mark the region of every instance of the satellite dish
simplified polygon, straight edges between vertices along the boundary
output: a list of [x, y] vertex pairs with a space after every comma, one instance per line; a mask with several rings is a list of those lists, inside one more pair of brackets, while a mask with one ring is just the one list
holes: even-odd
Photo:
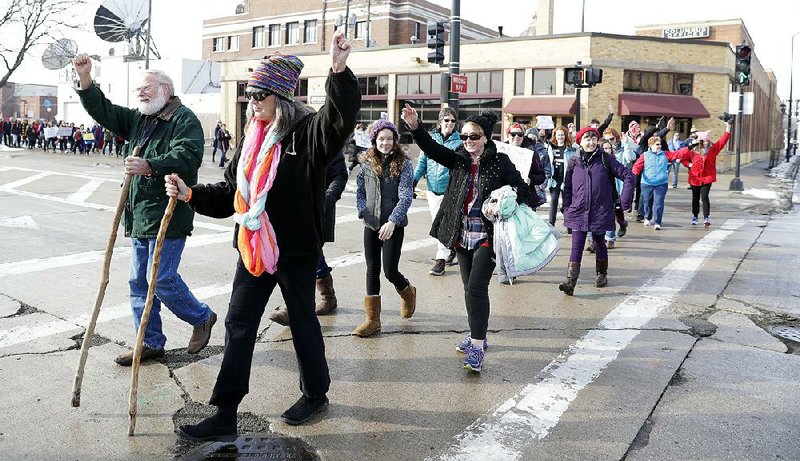
[[75, 41], [68, 39], [60, 39], [47, 47], [42, 56], [42, 63], [44, 67], [50, 70], [58, 70], [70, 64], [72, 60], [78, 53], [78, 47]]
[[129, 54], [126, 58], [130, 60], [144, 59], [144, 54], [149, 44], [150, 50], [157, 58], [161, 58], [151, 39], [149, 27], [149, 0], [105, 0], [97, 10], [94, 20], [94, 29], [97, 36], [106, 41], [114, 43], [121, 42], [127, 42]]
[[118, 42], [127, 41], [146, 33], [144, 29], [149, 19], [148, 0], [106, 0], [99, 6], [94, 19], [94, 25], [95, 33], [102, 39], [109, 42]]

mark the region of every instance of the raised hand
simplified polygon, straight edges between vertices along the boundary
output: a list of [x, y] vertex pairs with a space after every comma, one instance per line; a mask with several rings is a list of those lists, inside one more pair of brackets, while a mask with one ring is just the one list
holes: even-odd
[[612, 104], [609, 104], [608, 107], [608, 113], [613, 115], [614, 113], [614, 109]]
[[667, 122], [667, 126], [670, 131], [674, 131], [676, 123], [676, 121], [674, 117], [671, 117]]
[[78, 76], [86, 75], [90, 75], [92, 66], [91, 60], [87, 54], [81, 53], [76, 56], [73, 60], [73, 65], [76, 72]]
[[81, 89], [85, 89], [92, 85], [91, 72], [92, 64], [91, 60], [87, 54], [81, 53], [76, 56], [73, 60], [73, 65], [77, 75], [78, 75]]
[[336, 31], [333, 36], [331, 46], [332, 68], [334, 73], [338, 73], [344, 71], [346, 67], [346, 62], [352, 48], [351, 44], [345, 39], [343, 33], [340, 31]]
[[401, 119], [405, 121], [409, 128], [413, 130], [417, 128], [419, 121], [417, 111], [412, 107], [407, 102], [401, 111]]

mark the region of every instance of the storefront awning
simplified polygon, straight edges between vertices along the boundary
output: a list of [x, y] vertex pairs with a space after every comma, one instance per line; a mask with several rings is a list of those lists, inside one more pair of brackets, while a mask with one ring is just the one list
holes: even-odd
[[511, 99], [504, 109], [504, 112], [519, 115], [562, 115], [575, 114], [575, 97], [516, 97]]
[[619, 95], [620, 115], [631, 115], [662, 116], [688, 118], [708, 118], [710, 114], [699, 100], [693, 96], [652, 94], [624, 93]]

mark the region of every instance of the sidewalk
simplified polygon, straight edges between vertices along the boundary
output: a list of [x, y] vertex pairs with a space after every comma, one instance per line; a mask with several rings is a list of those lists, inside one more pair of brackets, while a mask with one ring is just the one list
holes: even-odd
[[[783, 163], [773, 170], [778, 179], [764, 177], [766, 160], [742, 168], [740, 175], [746, 189], [741, 194], [725, 190], [734, 172], [722, 174], [712, 190], [712, 203], [726, 207], [745, 206], [749, 197], [775, 194], [775, 214], [766, 217], [767, 223], [707, 317], [714, 334], [699, 339], [679, 369], [632, 445], [625, 459], [631, 460], [714, 459], [800, 459], [800, 445], [797, 441], [800, 425], [797, 416], [800, 412], [800, 345], [777, 335], [776, 331], [800, 341], [800, 275], [794, 270], [800, 262], [800, 241], [793, 237], [800, 223], [800, 210], [786, 210], [792, 201], [792, 193], [800, 193], [800, 188], [784, 175], [794, 176], [797, 166], [796, 156], [791, 164]], [[724, 205], [719, 201], [725, 196], [730, 199]]]

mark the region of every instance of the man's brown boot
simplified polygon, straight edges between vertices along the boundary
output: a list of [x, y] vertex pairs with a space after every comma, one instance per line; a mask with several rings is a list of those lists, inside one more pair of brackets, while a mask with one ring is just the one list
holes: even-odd
[[327, 315], [333, 313], [337, 307], [337, 300], [333, 284], [332, 275], [316, 280], [316, 288], [320, 295], [320, 300], [317, 302], [315, 311], [317, 315]]
[[284, 307], [276, 311], [274, 311], [269, 315], [269, 319], [274, 322], [283, 326], [289, 326], [289, 317], [287, 308]]
[[192, 354], [197, 354], [207, 345], [210, 339], [212, 329], [217, 320], [217, 316], [213, 311], [208, 320], [203, 324], [195, 326], [187, 348], [187, 353]]

